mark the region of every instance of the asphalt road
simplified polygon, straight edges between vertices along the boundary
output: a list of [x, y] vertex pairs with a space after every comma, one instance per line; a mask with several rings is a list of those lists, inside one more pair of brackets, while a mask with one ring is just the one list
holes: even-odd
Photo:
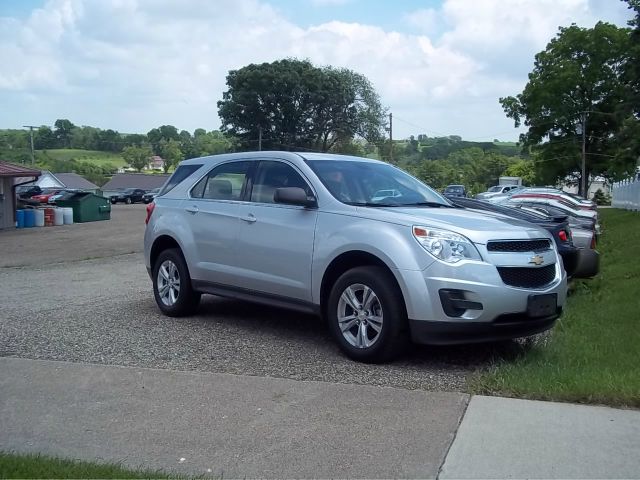
[[205, 295], [197, 315], [177, 320], [161, 315], [156, 307], [141, 253], [144, 224], [144, 205], [115, 206], [110, 221], [17, 231], [0, 232], [0, 244], [4, 253], [0, 268], [0, 356], [7, 356], [193, 371], [201, 371], [347, 383], [392, 386], [410, 389], [464, 391], [467, 375], [488, 364], [497, 356], [516, 356], [522, 349], [521, 345], [510, 342], [499, 344], [452, 347], [414, 347], [401, 359], [388, 365], [365, 365], [348, 360], [339, 352], [323, 322], [315, 317]]

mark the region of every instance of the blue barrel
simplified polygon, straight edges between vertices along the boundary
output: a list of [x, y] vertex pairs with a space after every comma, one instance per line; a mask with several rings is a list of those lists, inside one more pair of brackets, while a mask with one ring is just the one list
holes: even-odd
[[24, 210], [20, 209], [19, 208], [16, 212], [16, 216], [17, 228], [24, 228], [24, 221], [25, 219]]
[[24, 228], [28, 228], [36, 226], [35, 225], [35, 211], [32, 209], [25, 209], [24, 212]]

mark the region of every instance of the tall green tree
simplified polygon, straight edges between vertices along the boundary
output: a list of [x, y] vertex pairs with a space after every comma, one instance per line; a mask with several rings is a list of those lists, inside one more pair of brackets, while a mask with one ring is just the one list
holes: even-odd
[[172, 125], [162, 125], [162, 126], [155, 128], [151, 130], [147, 133], [148, 140], [150, 143], [154, 153], [161, 156], [160, 145], [161, 140], [173, 140], [180, 141], [180, 135], [177, 128]]
[[137, 146], [129, 146], [124, 148], [122, 152], [122, 157], [126, 160], [127, 164], [134, 168], [139, 172], [149, 164], [151, 156], [154, 154], [149, 146], [135, 147]]
[[545, 50], [536, 55], [534, 68], [522, 93], [499, 99], [506, 115], [514, 120], [516, 128], [524, 124], [529, 129], [520, 137], [524, 145], [537, 153], [535, 157], [537, 174], [545, 183], [553, 183], [571, 176], [579, 186], [581, 182], [581, 160], [582, 124], [586, 125], [586, 175], [602, 175], [609, 178], [616, 178], [628, 172], [631, 166], [628, 160], [619, 154], [616, 136], [631, 110], [628, 100], [628, 89], [622, 77], [630, 46], [630, 29], [600, 22], [593, 29], [581, 28], [577, 26], [561, 27], [556, 37], [550, 41]]
[[163, 167], [164, 173], [167, 173], [170, 168], [176, 166], [184, 157], [184, 156], [180, 148], [180, 142], [174, 139], [162, 139], [159, 146], [160, 154], [164, 161]]
[[72, 122], [67, 119], [57, 119], [54, 124], [54, 132], [59, 142], [59, 145], [64, 148], [69, 148], [70, 146], [72, 133], [75, 126]]
[[57, 144], [57, 140], [56, 136], [50, 127], [42, 125], [44, 126], [39, 127], [34, 136], [34, 145], [36, 149], [49, 149], [56, 148]]
[[271, 63], [253, 64], [229, 72], [227, 79], [228, 89], [218, 103], [219, 115], [222, 121], [222, 131], [238, 138], [242, 149], [257, 150], [262, 137], [262, 148], [286, 150], [305, 149], [327, 151], [339, 143], [343, 145], [358, 136], [374, 143], [383, 133], [385, 114], [378, 95], [366, 77], [348, 69], [320, 68], [305, 60], [287, 59]]
[[629, 55], [624, 68], [624, 79], [629, 90], [629, 101], [632, 107], [632, 114], [625, 119], [623, 126], [618, 136], [620, 143], [620, 155], [628, 157], [628, 162], [633, 163], [634, 159], [640, 163], [640, 0], [625, 0], [629, 8], [634, 13], [634, 17], [629, 21], [629, 25], [632, 29], [630, 37], [630, 44]]

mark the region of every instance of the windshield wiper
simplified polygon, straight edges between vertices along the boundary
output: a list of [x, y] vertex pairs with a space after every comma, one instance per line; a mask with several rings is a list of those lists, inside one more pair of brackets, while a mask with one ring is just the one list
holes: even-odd
[[399, 206], [419, 207], [426, 206], [424, 207], [445, 208], [456, 208], [452, 205], [449, 205], [437, 202], [434, 202], [427, 201], [423, 202], [418, 202], [406, 204], [398, 205]]
[[345, 203], [352, 206], [367, 207], [391, 207], [398, 206], [400, 205], [394, 204], [381, 203], [361, 202], [343, 202]]

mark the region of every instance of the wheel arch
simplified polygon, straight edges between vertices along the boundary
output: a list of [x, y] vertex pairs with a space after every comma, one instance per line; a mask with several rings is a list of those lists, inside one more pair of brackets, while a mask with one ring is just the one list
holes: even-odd
[[378, 266], [386, 270], [395, 283], [401, 295], [405, 312], [407, 311], [407, 305], [404, 291], [397, 277], [392, 269], [379, 257], [371, 253], [360, 250], [352, 250], [340, 254], [332, 260], [326, 269], [323, 275], [320, 288], [320, 306], [322, 314], [324, 315], [332, 287], [340, 276], [353, 268], [363, 266]]
[[150, 251], [150, 255], [149, 259], [151, 268], [153, 269], [157, 259], [160, 254], [165, 250], [173, 248], [177, 248], [184, 259], [184, 254], [180, 245], [172, 236], [164, 234], [159, 236], [155, 239], [153, 243]]

